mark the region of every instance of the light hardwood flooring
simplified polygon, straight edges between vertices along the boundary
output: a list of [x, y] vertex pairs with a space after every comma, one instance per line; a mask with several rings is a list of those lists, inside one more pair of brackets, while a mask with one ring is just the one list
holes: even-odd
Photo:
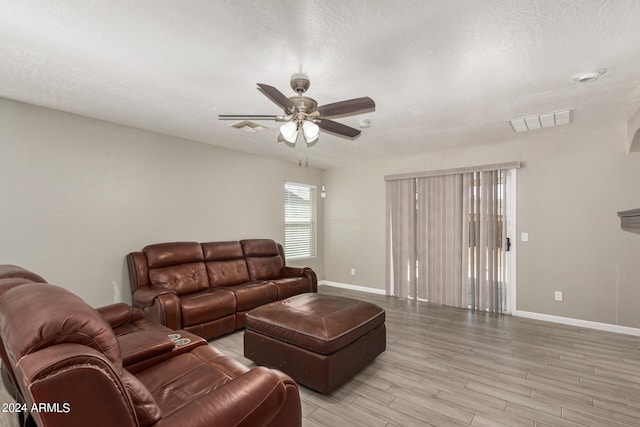
[[[513, 317], [479, 313], [377, 295], [321, 286], [320, 293], [344, 296], [373, 302], [386, 309], [387, 349], [376, 360], [330, 396], [325, 396], [300, 386], [304, 425], [309, 426], [510, 426], [551, 427], [606, 426], [640, 426], [640, 338], [636, 337]], [[243, 331], [212, 341], [213, 346], [248, 365], [254, 364], [242, 355]]]
[[[319, 293], [344, 296], [372, 302], [386, 309], [387, 349], [376, 360], [329, 397], [300, 386], [304, 426], [389, 426], [440, 426], [515, 427], [640, 426], [640, 338], [508, 316], [492, 315], [322, 286]], [[243, 356], [243, 330], [212, 341], [211, 345], [249, 366], [256, 366]], [[0, 414], [0, 426], [17, 426], [6, 414]], [[0, 403], [8, 399], [0, 389]]]

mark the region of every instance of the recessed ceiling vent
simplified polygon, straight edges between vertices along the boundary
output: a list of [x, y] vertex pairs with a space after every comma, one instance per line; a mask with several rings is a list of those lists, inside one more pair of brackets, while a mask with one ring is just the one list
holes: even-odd
[[558, 111], [515, 119], [509, 121], [515, 133], [518, 133], [536, 129], [547, 128], [560, 125], [569, 124], [572, 119], [572, 109]]
[[250, 121], [245, 120], [231, 125], [230, 126], [244, 131], [248, 133], [257, 133], [266, 129], [268, 128], [264, 126]]
[[607, 70], [603, 68], [599, 68], [592, 71], [583, 73], [574, 77], [574, 81], [581, 83], [589, 83], [594, 82], [607, 72]]

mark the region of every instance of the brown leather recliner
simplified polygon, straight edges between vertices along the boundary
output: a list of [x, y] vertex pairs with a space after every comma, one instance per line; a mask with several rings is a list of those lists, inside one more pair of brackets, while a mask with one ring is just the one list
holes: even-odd
[[[138, 369], [147, 365], [150, 359], [162, 356], [173, 347], [173, 343], [167, 335], [176, 332], [159, 323], [151, 322], [145, 315], [143, 311], [123, 303], [117, 303], [95, 309], [109, 322], [118, 340], [124, 366], [128, 369]], [[47, 283], [43, 277], [22, 267], [4, 263], [0, 268], [0, 297], [8, 290], [27, 283]], [[2, 361], [2, 379], [6, 390], [17, 400], [21, 399], [12, 370], [7, 369], [8, 362], [0, 337], [0, 357]], [[192, 337], [196, 342], [196, 337]]]
[[[26, 283], [41, 282], [46, 280], [39, 275], [19, 266], [10, 264], [2, 264], [0, 267], [0, 298], [7, 290]], [[6, 354], [0, 337], [0, 357], [2, 360], [1, 372], [3, 384], [8, 393], [15, 397], [19, 395], [12, 372], [6, 368]]]
[[245, 314], [253, 308], [298, 294], [317, 291], [317, 278], [312, 269], [286, 266], [283, 247], [272, 239], [246, 239], [248, 240], [204, 243], [188, 242], [160, 243], [146, 246], [142, 251], [127, 254], [133, 305], [144, 310], [148, 317], [173, 329], [183, 329], [208, 339], [223, 335], [244, 327]]
[[250, 370], [242, 365], [227, 358], [204, 342], [200, 343], [133, 374], [123, 367], [119, 343], [110, 324], [104, 316], [67, 290], [51, 284], [27, 283], [7, 290], [0, 299], [0, 333], [9, 367], [14, 373], [27, 409], [38, 425], [52, 427], [89, 425], [93, 427], [132, 426], [140, 427], [185, 426], [301, 426], [301, 414], [299, 394], [296, 383], [280, 372], [261, 367]]

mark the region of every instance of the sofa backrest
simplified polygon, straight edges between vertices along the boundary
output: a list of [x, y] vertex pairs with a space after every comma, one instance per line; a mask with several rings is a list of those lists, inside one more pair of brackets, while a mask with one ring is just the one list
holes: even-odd
[[178, 296], [203, 290], [210, 286], [231, 286], [241, 284], [251, 280], [270, 280], [279, 278], [285, 265], [283, 246], [270, 239], [246, 239], [239, 241], [231, 241], [200, 243], [192, 242], [177, 242], [148, 245], [140, 252], [131, 252], [127, 257], [132, 292], [144, 286], [156, 286], [173, 290]]
[[65, 343], [81, 344], [93, 348], [103, 354], [113, 365], [121, 365], [120, 352], [117, 340], [109, 324], [98, 312], [72, 293], [55, 285], [36, 283], [27, 283], [9, 290], [0, 297], [0, 333], [11, 362], [15, 363], [24, 356], [50, 346]]
[[177, 295], [181, 295], [195, 292], [209, 288], [208, 280], [201, 243], [191, 242], [175, 242], [156, 244], [147, 246], [141, 251], [145, 254], [148, 270], [148, 274], [151, 285], [173, 290]]
[[11, 278], [18, 279], [22, 279], [26, 282], [39, 282], [44, 283], [47, 281], [39, 275], [19, 266], [10, 264], [2, 264], [0, 267], [0, 279], [6, 279]]
[[224, 242], [211, 242], [202, 244], [203, 253], [210, 286], [231, 286], [241, 284], [250, 280], [249, 272], [245, 260], [241, 244], [237, 241], [228, 241]]
[[285, 265], [285, 261], [283, 257], [278, 243], [270, 239], [249, 239], [240, 241], [250, 276], [252, 280], [264, 280], [275, 279], [280, 276], [282, 269]]

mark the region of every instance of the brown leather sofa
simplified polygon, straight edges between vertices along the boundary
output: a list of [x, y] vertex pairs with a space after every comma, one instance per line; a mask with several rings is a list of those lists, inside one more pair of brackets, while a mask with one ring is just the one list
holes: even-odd
[[[39, 426], [87, 426], [97, 427], [128, 426], [145, 427], [182, 426], [301, 426], [301, 411], [298, 387], [290, 378], [280, 372], [261, 367], [250, 369], [224, 356], [201, 339], [185, 331], [176, 331], [193, 340], [182, 344], [172, 341], [165, 333], [170, 330], [139, 317], [140, 311], [119, 303], [97, 311], [67, 290], [51, 284], [25, 282], [9, 288], [0, 297], [0, 333], [3, 359], [16, 381], [24, 403], [18, 410], [30, 412], [32, 418]], [[127, 352], [130, 357], [136, 347], [135, 363], [125, 366], [122, 353]], [[147, 336], [147, 343], [135, 337]]]
[[247, 239], [249, 240], [204, 243], [188, 242], [163, 243], [146, 246], [142, 251], [129, 253], [127, 257], [133, 305], [144, 310], [148, 317], [173, 329], [184, 329], [207, 339], [223, 335], [244, 327], [246, 313], [253, 308], [298, 294], [317, 291], [317, 277], [312, 269], [286, 266], [283, 247], [271, 239]]

